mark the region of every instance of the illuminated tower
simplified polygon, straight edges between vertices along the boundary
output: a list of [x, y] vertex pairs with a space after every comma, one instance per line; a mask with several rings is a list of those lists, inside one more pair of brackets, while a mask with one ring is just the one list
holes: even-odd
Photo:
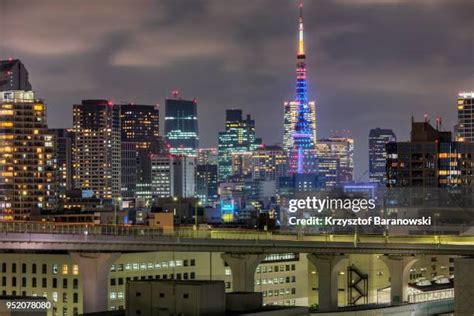
[[314, 102], [309, 102], [307, 92], [306, 67], [303, 32], [303, 27], [302, 4], [300, 4], [299, 33], [299, 40], [296, 73], [297, 71], [296, 94], [294, 102], [288, 103], [289, 110], [285, 109], [285, 126], [285, 133], [291, 133], [284, 136], [287, 143], [284, 144], [287, 150], [289, 161], [289, 174], [315, 174], [317, 170], [317, 161], [315, 152], [316, 134], [316, 121], [315, 106]]

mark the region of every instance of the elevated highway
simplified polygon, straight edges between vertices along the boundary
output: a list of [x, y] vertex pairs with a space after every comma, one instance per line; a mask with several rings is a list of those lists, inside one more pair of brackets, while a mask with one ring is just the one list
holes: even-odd
[[421, 236], [346, 235], [327, 234], [313, 235], [307, 235], [292, 233], [258, 232], [254, 230], [231, 230], [225, 229], [205, 230], [179, 229], [170, 233], [163, 233], [161, 230], [137, 226], [96, 226], [72, 224], [32, 223], [0, 223], [0, 251], [39, 252], [43, 251], [54, 252], [146, 252], [155, 251], [206, 252], [257, 253], [263, 254], [270, 253], [283, 253], [352, 254], [447, 255], [474, 256], [474, 236], [425, 235]]

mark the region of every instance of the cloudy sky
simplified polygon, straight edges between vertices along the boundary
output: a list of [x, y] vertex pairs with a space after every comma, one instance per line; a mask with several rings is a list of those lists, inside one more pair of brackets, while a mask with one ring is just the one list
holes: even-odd
[[[201, 146], [215, 146], [217, 132], [223, 129], [225, 108], [242, 108], [256, 119], [258, 135], [268, 144], [282, 141], [283, 101], [291, 99], [294, 93], [298, 0], [54, 0], [0, 0], [0, 58], [20, 58], [28, 67], [33, 88], [48, 102], [49, 124], [53, 127], [70, 127], [72, 119], [72, 105], [85, 98], [104, 98], [119, 102], [162, 104], [172, 89], [179, 89], [182, 98], [198, 98]], [[456, 96], [459, 91], [474, 90], [474, 0], [305, 0], [304, 11], [310, 98], [318, 104], [318, 134], [322, 137], [348, 130], [355, 139], [357, 175], [361, 175], [367, 168], [367, 138], [370, 127], [393, 128], [400, 139], [407, 139], [411, 114], [420, 119], [427, 112], [433, 120], [438, 115], [442, 117], [445, 129], [451, 129], [456, 119]]]

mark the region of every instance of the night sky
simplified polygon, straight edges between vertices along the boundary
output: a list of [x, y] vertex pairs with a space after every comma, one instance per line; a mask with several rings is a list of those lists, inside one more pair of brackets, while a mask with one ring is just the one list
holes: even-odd
[[[223, 129], [225, 108], [242, 108], [256, 119], [257, 133], [267, 145], [282, 141], [283, 127], [283, 101], [292, 99], [294, 94], [297, 39], [298, 0], [168, 0], [164, 1], [118, 0], [0, 0], [0, 58], [20, 58], [28, 68], [33, 89], [48, 103], [49, 126], [54, 127], [70, 127], [72, 122], [72, 105], [86, 98], [106, 98], [114, 101], [164, 105], [164, 100], [175, 87], [183, 98], [197, 98], [201, 146], [205, 147], [217, 145], [217, 132]], [[369, 129], [374, 127], [393, 128], [399, 139], [408, 139], [411, 114], [421, 120], [427, 112], [433, 122], [437, 114], [443, 117], [444, 128], [451, 130], [456, 118], [456, 98], [459, 91], [474, 90], [474, 0], [306, 0], [304, 4], [306, 49], [307, 53], [310, 98], [317, 101], [318, 137], [330, 136], [333, 131], [349, 130], [351, 136], [355, 138], [357, 179], [368, 167], [367, 146]]]

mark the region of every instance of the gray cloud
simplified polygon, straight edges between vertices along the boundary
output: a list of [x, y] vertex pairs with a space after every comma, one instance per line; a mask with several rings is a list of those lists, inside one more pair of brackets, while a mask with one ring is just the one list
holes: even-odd
[[[257, 132], [267, 144], [281, 141], [283, 102], [293, 97], [298, 2], [290, 0], [221, 1], [215, 0], [160, 0], [120, 0], [70, 1], [50, 0], [0, 0], [0, 57], [14, 56], [23, 59], [29, 70], [33, 86], [49, 104], [49, 121], [51, 126], [68, 126], [71, 121], [71, 106], [84, 98], [107, 98], [112, 100], [162, 104], [171, 89], [178, 88], [184, 97], [198, 97], [201, 139], [204, 146], [216, 145], [217, 131], [223, 129], [225, 108], [241, 107], [257, 119]], [[443, 116], [446, 128], [450, 129], [456, 118], [455, 97], [459, 90], [474, 90], [474, 19], [474, 1], [468, 0], [305, 0], [305, 32], [307, 48], [310, 95], [318, 104], [319, 135], [328, 136], [332, 130], [350, 129], [356, 143], [356, 167], [360, 175], [367, 167], [367, 137], [369, 129], [376, 126], [392, 128], [403, 139], [407, 138], [411, 113], [419, 117], [426, 113]]]

